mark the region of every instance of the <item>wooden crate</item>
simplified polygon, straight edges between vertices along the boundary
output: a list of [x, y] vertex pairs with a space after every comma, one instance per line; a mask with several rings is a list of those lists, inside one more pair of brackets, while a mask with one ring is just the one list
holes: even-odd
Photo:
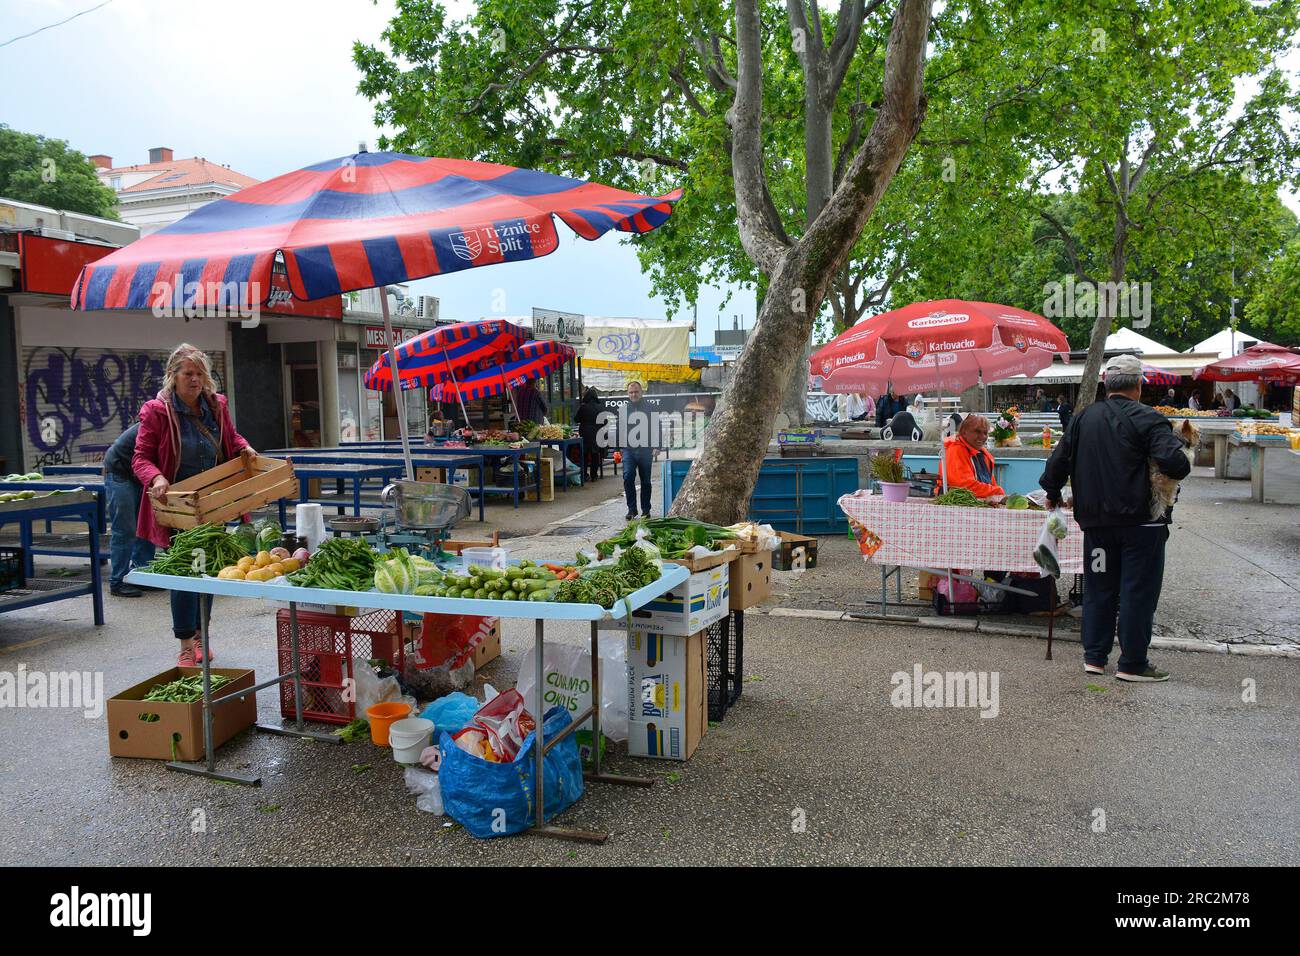
[[672, 563], [686, 567], [692, 574], [736, 560], [741, 555], [740, 551], [734, 548], [728, 548], [721, 551], [708, 554], [701, 557], [671, 558], [663, 558], [664, 563]]
[[[553, 501], [555, 496], [554, 475], [555, 464], [551, 457], [543, 455], [541, 459], [541, 501]], [[529, 475], [525, 500], [530, 501], [537, 501], [537, 488], [534, 480]], [[525, 480], [521, 475], [521, 481]]]
[[279, 499], [297, 494], [297, 484], [291, 460], [283, 460], [248, 454], [242, 455], [193, 477], [171, 485], [164, 502], [149, 497], [158, 524], [171, 528], [188, 529], [205, 523], [222, 524]]

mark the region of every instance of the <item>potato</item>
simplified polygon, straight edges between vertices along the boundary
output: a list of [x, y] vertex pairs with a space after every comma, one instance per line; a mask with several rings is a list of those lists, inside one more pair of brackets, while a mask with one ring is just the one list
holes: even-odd
[[255, 558], [252, 556], [247, 556], [239, 559], [236, 563], [236, 567], [245, 572], [252, 570], [257, 566]]
[[273, 562], [264, 569], [271, 572], [270, 577], [277, 577], [285, 573], [285, 570], [283, 566], [280, 562]]
[[230, 573], [226, 576], [228, 580], [246, 580], [246, 573], [244, 570], [237, 567], [224, 569]]
[[269, 580], [270, 576], [267, 572], [267, 568], [259, 568], [247, 573], [246, 578], [247, 581], [264, 582]]
[[259, 551], [255, 559], [255, 566], [260, 569], [265, 567], [274, 562], [272, 555], [269, 552], [264, 550], [265, 551]]
[[294, 558], [291, 557], [282, 559], [279, 563], [285, 574], [291, 573], [298, 570], [301, 566], [299, 561]]

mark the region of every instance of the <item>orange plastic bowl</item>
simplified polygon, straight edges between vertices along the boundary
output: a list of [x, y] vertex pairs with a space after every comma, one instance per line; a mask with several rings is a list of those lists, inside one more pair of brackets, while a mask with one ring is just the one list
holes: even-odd
[[397, 702], [383, 702], [367, 708], [366, 715], [369, 725], [372, 742], [379, 746], [387, 747], [389, 743], [389, 734], [390, 726], [398, 720], [406, 718], [412, 712], [409, 704]]

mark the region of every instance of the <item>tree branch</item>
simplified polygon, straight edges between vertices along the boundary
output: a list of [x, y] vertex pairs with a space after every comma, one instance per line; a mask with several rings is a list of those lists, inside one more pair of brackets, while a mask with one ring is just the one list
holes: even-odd
[[780, 267], [786, 248], [768, 222], [770, 198], [763, 168], [762, 132], [762, 70], [760, 24], [757, 0], [736, 0], [737, 77], [735, 98], [727, 117], [733, 131], [732, 160], [738, 224], [742, 247], [764, 273], [770, 276]]
[[1040, 216], [1053, 227], [1062, 242], [1077, 279], [1095, 284], [1084, 268], [1078, 254], [1077, 246], [1074, 239], [1057, 218], [1045, 210], [1040, 210]]

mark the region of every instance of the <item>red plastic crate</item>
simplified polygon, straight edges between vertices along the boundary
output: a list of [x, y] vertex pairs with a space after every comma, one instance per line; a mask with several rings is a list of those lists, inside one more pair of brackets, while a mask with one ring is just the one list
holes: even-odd
[[[354, 702], [344, 698], [344, 680], [354, 678], [353, 660], [384, 659], [400, 671], [404, 669], [405, 657], [403, 642], [399, 638], [399, 613], [381, 609], [351, 617], [306, 611], [298, 611], [299, 657], [302, 674], [303, 701], [302, 714], [305, 719], [344, 725], [356, 717]], [[282, 676], [292, 672], [291, 619], [289, 609], [279, 609], [276, 616], [279, 672]], [[293, 681], [280, 683], [282, 717], [293, 718], [295, 714]]]

